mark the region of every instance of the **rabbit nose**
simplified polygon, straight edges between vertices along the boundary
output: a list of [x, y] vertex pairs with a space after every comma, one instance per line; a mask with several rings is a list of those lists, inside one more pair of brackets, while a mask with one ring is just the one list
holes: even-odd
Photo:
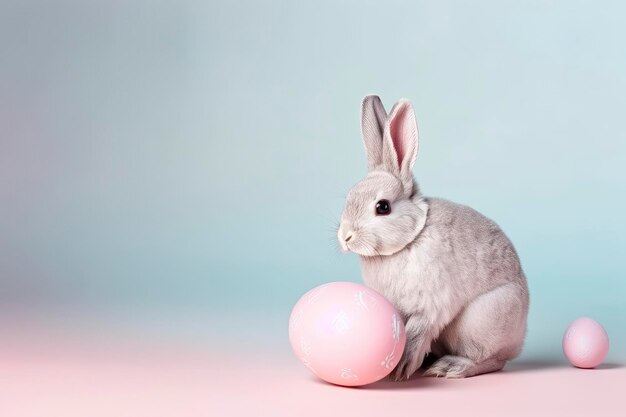
[[352, 234], [349, 234], [344, 240], [346, 241], [344, 242], [349, 242], [351, 240], [352, 236]]

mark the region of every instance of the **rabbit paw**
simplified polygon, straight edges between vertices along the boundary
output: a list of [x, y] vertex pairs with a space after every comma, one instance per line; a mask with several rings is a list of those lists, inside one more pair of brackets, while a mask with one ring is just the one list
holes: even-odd
[[402, 355], [397, 365], [391, 373], [390, 378], [396, 381], [408, 380], [420, 367], [430, 347], [432, 338], [429, 333], [424, 330], [428, 328], [422, 317], [417, 315], [411, 315], [405, 323], [406, 339], [406, 344]]
[[503, 368], [506, 362], [497, 358], [493, 358], [477, 363], [465, 357], [450, 355], [446, 355], [438, 360], [425, 371], [423, 375], [428, 376], [451, 378], [464, 378], [486, 373], [498, 371]]
[[449, 355], [447, 355], [439, 359], [424, 372], [423, 376], [429, 376], [451, 378], [463, 378], [469, 376], [471, 371], [474, 367], [475, 363], [469, 359], [464, 357]]
[[408, 345], [394, 370], [390, 373], [389, 378], [396, 381], [408, 380], [420, 367], [424, 357], [424, 353], [419, 353], [419, 350], [411, 349]]
[[408, 380], [413, 373], [417, 370], [417, 367], [411, 366], [410, 358], [403, 356], [397, 365], [391, 373], [390, 372], [389, 378], [394, 381]]

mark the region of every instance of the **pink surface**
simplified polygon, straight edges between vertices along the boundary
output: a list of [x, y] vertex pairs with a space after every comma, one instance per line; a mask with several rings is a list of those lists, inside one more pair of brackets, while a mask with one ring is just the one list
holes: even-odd
[[470, 415], [493, 416], [562, 415], [575, 416], [624, 416], [623, 393], [626, 383], [626, 367], [607, 363], [594, 370], [572, 368], [565, 360], [522, 360], [509, 364], [503, 372], [462, 380], [448, 380], [416, 377], [409, 381], [397, 383], [384, 380], [367, 387], [349, 388], [327, 384], [312, 376], [285, 346], [278, 348], [262, 343], [241, 344], [238, 350], [218, 350], [216, 339], [208, 345], [147, 340], [140, 334], [104, 334], [102, 329], [95, 327], [78, 333], [60, 331], [36, 332], [12, 331], [0, 344], [0, 416], [28, 416], [152, 417], [163, 416], [327, 416], [335, 415], [374, 416], [402, 415], [423, 416]]
[[359, 386], [369, 384], [385, 377], [393, 370], [403, 352], [406, 339], [403, 322], [393, 305], [377, 292], [363, 285], [350, 282], [331, 282], [317, 287], [304, 294], [296, 304], [290, 316], [289, 327], [290, 341], [294, 352], [306, 368], [325, 381], [344, 386]]
[[573, 365], [582, 368], [594, 368], [601, 364], [608, 352], [609, 348], [609, 338], [603, 326], [591, 318], [582, 317], [575, 320], [569, 326], [564, 335], [562, 343], [564, 354]]

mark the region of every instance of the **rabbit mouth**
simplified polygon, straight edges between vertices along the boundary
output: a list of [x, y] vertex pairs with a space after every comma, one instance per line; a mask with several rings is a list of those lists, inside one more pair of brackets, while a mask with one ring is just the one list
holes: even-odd
[[345, 253], [355, 253], [359, 255], [363, 255], [361, 253], [362, 249], [361, 247], [356, 240], [348, 241], [341, 239], [339, 243], [340, 243], [340, 247], [342, 252]]
[[[358, 242], [353, 242], [352, 247], [348, 247], [346, 252], [352, 252], [360, 256], [364, 257], [381, 256], [380, 250], [376, 246], [368, 244], [369, 243], [363, 242], [362, 244], [358, 244]], [[345, 245], [348, 246], [348, 244]]]
[[381, 254], [380, 242], [378, 238], [373, 238], [368, 234], [363, 234], [361, 230], [354, 228], [340, 227], [337, 236], [339, 245], [343, 253], [349, 253], [351, 252], [361, 256], [380, 256]]

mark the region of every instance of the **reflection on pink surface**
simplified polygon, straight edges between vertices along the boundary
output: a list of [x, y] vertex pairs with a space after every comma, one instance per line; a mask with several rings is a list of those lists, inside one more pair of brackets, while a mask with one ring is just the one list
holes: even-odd
[[575, 369], [563, 362], [521, 360], [508, 365], [503, 372], [462, 380], [449, 380], [415, 377], [410, 381], [397, 383], [386, 380], [373, 385], [359, 388], [347, 388], [330, 385], [315, 379], [287, 350], [272, 354], [254, 351], [245, 345], [236, 353], [209, 347], [153, 343], [122, 343], [116, 339], [77, 337], [54, 342], [16, 335], [0, 345], [0, 416], [227, 416], [248, 415], [271, 416], [319, 416], [324, 415], [387, 416], [391, 414], [429, 416], [440, 416], [456, 413], [467, 415], [576, 415], [624, 415], [622, 396], [626, 380], [626, 367], [608, 364], [596, 370]]

